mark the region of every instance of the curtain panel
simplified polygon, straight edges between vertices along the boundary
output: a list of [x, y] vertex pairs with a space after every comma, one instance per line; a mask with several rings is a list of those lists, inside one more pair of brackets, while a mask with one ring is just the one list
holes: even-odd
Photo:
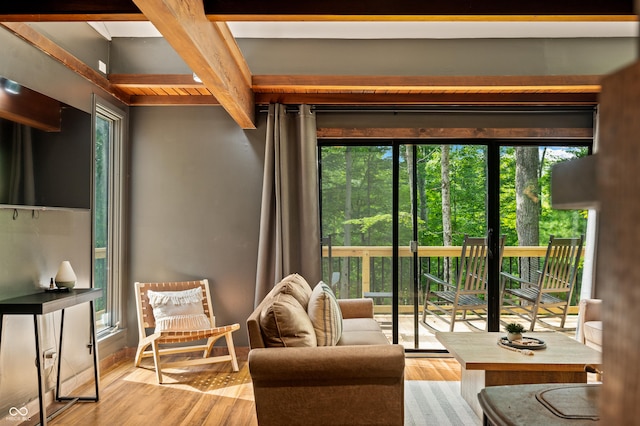
[[[8, 204], [18, 204], [35, 205], [35, 186], [33, 162], [32, 128], [23, 124], [11, 123], [12, 127], [12, 150], [9, 179]], [[4, 197], [0, 193], [0, 199]]]
[[290, 273], [300, 273], [313, 287], [321, 278], [321, 258], [316, 123], [315, 115], [309, 105], [300, 105], [297, 111], [291, 112], [292, 107], [274, 103], [268, 107], [261, 214], [255, 297], [256, 307], [277, 282]]

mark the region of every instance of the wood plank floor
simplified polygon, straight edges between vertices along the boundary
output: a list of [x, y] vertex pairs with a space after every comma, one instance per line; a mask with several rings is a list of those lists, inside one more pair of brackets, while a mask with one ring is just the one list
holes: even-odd
[[[157, 385], [152, 361], [148, 359], [143, 361], [144, 368], [134, 368], [132, 359], [125, 359], [101, 370], [100, 399], [98, 403], [77, 403], [47, 423], [54, 426], [75, 425], [109, 426], [114, 425], [152, 425], [157, 426], [172, 425], [257, 425], [251, 381], [246, 359], [239, 361], [240, 371], [234, 374], [227, 363], [172, 371], [164, 374], [165, 384]], [[459, 364], [452, 358], [406, 358], [405, 380], [422, 380], [453, 381], [461, 379]], [[91, 395], [90, 387], [85, 395]]]

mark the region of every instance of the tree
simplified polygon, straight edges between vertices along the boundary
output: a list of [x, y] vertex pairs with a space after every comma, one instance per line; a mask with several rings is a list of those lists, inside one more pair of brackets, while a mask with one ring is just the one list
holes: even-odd
[[[347, 146], [345, 150], [345, 190], [344, 221], [343, 225], [344, 239], [343, 243], [346, 247], [351, 245], [351, 227], [352, 209], [351, 205], [352, 201], [352, 171], [353, 163], [351, 147]], [[340, 281], [339, 279], [340, 291], [339, 295], [348, 295], [348, 277], [348, 262], [341, 262]]]
[[[539, 245], [540, 198], [539, 177], [539, 155], [537, 146], [520, 146], [515, 149], [516, 163], [516, 227], [519, 244], [524, 246]], [[533, 275], [537, 268], [530, 269], [530, 262], [522, 260], [520, 267], [521, 276], [529, 280], [533, 280], [537, 279]]]
[[[452, 144], [445, 146], [438, 144], [416, 145], [417, 158], [412, 158], [413, 148], [412, 144], [402, 144], [399, 161], [398, 214], [399, 220], [398, 237], [401, 247], [413, 238], [413, 204], [418, 204], [418, 245], [423, 246], [461, 245], [464, 234], [481, 236], [486, 234], [487, 196], [487, 148], [480, 144]], [[331, 236], [333, 246], [388, 246], [392, 245], [393, 191], [393, 158], [391, 145], [342, 146], [322, 146], [320, 152], [321, 167], [322, 223], [323, 236]], [[585, 232], [587, 212], [554, 210], [550, 202], [550, 181], [551, 167], [556, 163], [588, 154], [588, 148], [546, 148], [544, 157], [540, 158], [540, 146], [526, 147], [503, 146], [500, 155], [500, 233], [506, 235], [506, 245], [544, 245], [549, 234], [560, 236], [574, 236]], [[341, 271], [340, 297], [354, 297], [360, 295], [361, 265], [348, 257], [334, 258], [330, 269], [324, 262], [325, 272]], [[389, 258], [371, 258], [372, 290], [377, 291], [388, 291], [392, 278]], [[400, 267], [400, 291], [410, 291], [411, 268], [405, 266], [403, 257]], [[421, 259], [423, 269], [443, 268], [442, 258]], [[415, 200], [411, 188], [414, 168], [418, 192]]]
[[[451, 208], [450, 193], [451, 189], [450, 180], [450, 164], [449, 157], [450, 149], [449, 145], [441, 145], [441, 180], [442, 216], [443, 238], [443, 246], [452, 246], [452, 227]], [[444, 262], [445, 280], [450, 280], [454, 275], [453, 266], [450, 257], [445, 257]]]

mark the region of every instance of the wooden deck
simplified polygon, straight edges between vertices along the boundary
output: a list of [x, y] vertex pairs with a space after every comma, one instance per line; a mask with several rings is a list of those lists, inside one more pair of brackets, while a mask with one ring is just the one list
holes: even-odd
[[[449, 324], [446, 323], [431, 315], [427, 316], [427, 324], [431, 327], [428, 327], [418, 321], [418, 335], [419, 345], [415, 349], [415, 342], [414, 319], [413, 315], [400, 315], [399, 322], [399, 342], [407, 349], [432, 350], [445, 350], [442, 345], [435, 337], [435, 331], [441, 331], [445, 332], [449, 331]], [[459, 332], [478, 332], [477, 328], [484, 330], [485, 325], [484, 321], [472, 321], [476, 328], [472, 327], [461, 321], [456, 322], [454, 331]], [[375, 317], [381, 324], [389, 340], [392, 341], [391, 315], [387, 314], [376, 314]], [[575, 337], [576, 333], [575, 328], [577, 324], [577, 315], [568, 315], [565, 326], [567, 330], [561, 332], [570, 337]], [[509, 316], [503, 315], [501, 320], [509, 322], [516, 322], [525, 325], [528, 330], [528, 323], [522, 319], [516, 316]], [[545, 327], [541, 324], [537, 323], [535, 328], [535, 332], [552, 331], [553, 329]], [[557, 322], [559, 326], [559, 320], [553, 319], [550, 324]]]

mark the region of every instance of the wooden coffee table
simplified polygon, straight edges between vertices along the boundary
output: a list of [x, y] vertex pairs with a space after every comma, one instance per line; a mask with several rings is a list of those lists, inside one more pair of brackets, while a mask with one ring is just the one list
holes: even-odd
[[498, 346], [497, 341], [507, 333], [501, 332], [437, 332], [436, 337], [461, 365], [461, 394], [478, 415], [482, 417], [482, 410], [478, 401], [478, 394], [481, 389], [490, 386], [544, 383], [587, 383], [587, 374], [584, 370], [585, 365], [590, 364], [596, 367], [601, 365], [601, 353], [563, 334], [554, 332], [527, 332], [524, 337], [533, 337], [545, 341], [547, 348], [533, 351], [534, 355], [528, 356]]

